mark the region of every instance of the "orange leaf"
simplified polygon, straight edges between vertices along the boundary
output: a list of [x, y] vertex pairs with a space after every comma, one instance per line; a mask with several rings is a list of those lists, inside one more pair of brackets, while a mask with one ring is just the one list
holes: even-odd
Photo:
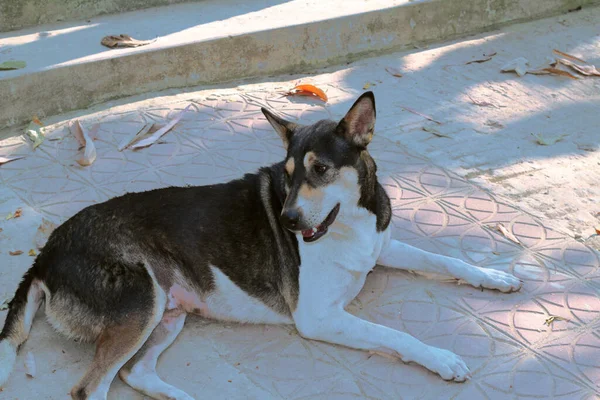
[[17, 251], [9, 251], [9, 254], [12, 256], [17, 256], [23, 254], [23, 251], [19, 250], [15, 250]]
[[36, 123], [38, 125], [43, 126], [43, 124], [35, 114], [32, 119], [32, 122]]
[[287, 96], [292, 95], [309, 96], [313, 96], [317, 97], [326, 103], [328, 100], [328, 98], [324, 91], [311, 84], [301, 84], [296, 86], [291, 90], [285, 94]]
[[599, 225], [595, 227], [596, 234], [600, 235], [600, 225]]

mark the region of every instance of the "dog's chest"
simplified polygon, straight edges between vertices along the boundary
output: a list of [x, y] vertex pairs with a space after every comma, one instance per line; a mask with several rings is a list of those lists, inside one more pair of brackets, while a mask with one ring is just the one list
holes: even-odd
[[328, 233], [327, 237], [316, 243], [299, 242], [299, 251], [301, 260], [300, 275], [300, 302], [308, 297], [318, 298], [326, 296], [325, 302], [339, 303], [343, 306], [347, 305], [360, 291], [364, 285], [367, 274], [375, 265], [383, 247], [389, 238], [389, 229], [382, 232], [377, 232], [374, 215], [373, 218], [366, 218], [353, 221], [352, 225], [339, 224]]

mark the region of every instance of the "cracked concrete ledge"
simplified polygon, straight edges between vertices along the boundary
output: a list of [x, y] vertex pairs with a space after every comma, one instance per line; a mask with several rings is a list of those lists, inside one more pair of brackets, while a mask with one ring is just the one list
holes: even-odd
[[[347, 62], [363, 57], [397, 50], [410, 45], [444, 40], [493, 29], [503, 25], [555, 15], [575, 9], [599, 3], [599, 0], [448, 0], [345, 2], [338, 0], [322, 3], [317, 0], [283, 2], [274, 0], [269, 8], [245, 11], [243, 3], [234, 15], [227, 18], [218, 15], [211, 19], [210, 10], [221, 12], [223, 6], [216, 0], [179, 5], [100, 18], [87, 26], [68, 25], [54, 32], [50, 26], [0, 35], [0, 42], [10, 45], [8, 58], [26, 60], [29, 66], [23, 70], [3, 72], [0, 83], [0, 127], [9, 127], [26, 123], [35, 115], [42, 117], [84, 108], [112, 99], [159, 90], [230, 81], [236, 79], [287, 73], [306, 73], [315, 68]], [[171, 28], [157, 43], [135, 49], [107, 50], [98, 43], [105, 34], [128, 33], [135, 37], [136, 25], [149, 37], [151, 28], [167, 26]], [[194, 21], [194, 7], [200, 7], [205, 12]], [[76, 55], [56, 60], [70, 52]], [[181, 26], [180, 20], [185, 20], [188, 25]]]

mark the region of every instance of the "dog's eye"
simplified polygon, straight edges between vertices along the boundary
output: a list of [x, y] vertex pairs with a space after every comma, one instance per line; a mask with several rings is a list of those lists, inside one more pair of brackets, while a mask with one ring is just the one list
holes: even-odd
[[327, 171], [328, 167], [324, 165], [320, 164], [315, 164], [314, 167], [315, 172], [320, 175], [322, 175]]

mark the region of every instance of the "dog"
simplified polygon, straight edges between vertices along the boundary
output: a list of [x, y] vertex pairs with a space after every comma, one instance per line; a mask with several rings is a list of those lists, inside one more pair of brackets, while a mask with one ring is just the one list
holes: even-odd
[[466, 364], [454, 353], [425, 344], [405, 333], [361, 319], [345, 311], [345, 307], [357, 296], [374, 265], [451, 276], [473, 286], [509, 292], [518, 290], [523, 283], [511, 274], [467, 264], [460, 260], [430, 253], [391, 239], [391, 201], [378, 181], [376, 164], [367, 149], [373, 136], [376, 118], [375, 99], [371, 91], [360, 96], [340, 122], [324, 120], [305, 126], [290, 122], [263, 108], [263, 114], [281, 138], [287, 154], [283, 161], [227, 183], [197, 187], [172, 187], [124, 195], [82, 210], [56, 229], [17, 288], [0, 335], [0, 386], [6, 382], [15, 362], [18, 348], [26, 341], [36, 312], [43, 302], [48, 320], [55, 329], [73, 339], [96, 343], [96, 352], [90, 367], [70, 393], [73, 399], [106, 399], [109, 388], [116, 375], [134, 389], [154, 399], [192, 400], [192, 396], [160, 379], [156, 372], [157, 357], [177, 338], [189, 313], [216, 320], [261, 324], [294, 324], [302, 337], [391, 356], [406, 362], [417, 363], [447, 380], [462, 382], [471, 376]]

